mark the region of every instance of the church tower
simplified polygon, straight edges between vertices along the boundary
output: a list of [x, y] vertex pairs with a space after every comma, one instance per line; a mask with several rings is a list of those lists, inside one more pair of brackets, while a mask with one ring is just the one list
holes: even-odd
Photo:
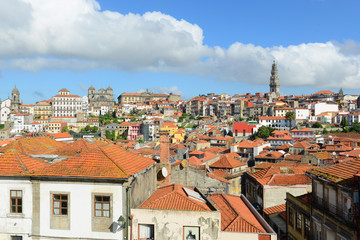
[[275, 61], [274, 59], [272, 66], [270, 81], [270, 93], [276, 93], [274, 94], [276, 97], [280, 97], [280, 91], [279, 86], [280, 88], [279, 82], [279, 78], [277, 72], [277, 66]]
[[20, 93], [18, 89], [16, 88], [16, 84], [13, 90], [12, 89], [11, 102], [11, 110], [14, 111], [19, 112], [20, 98]]

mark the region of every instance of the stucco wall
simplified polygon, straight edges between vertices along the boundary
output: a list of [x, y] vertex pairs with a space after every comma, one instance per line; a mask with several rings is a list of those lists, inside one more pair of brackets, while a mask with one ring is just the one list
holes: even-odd
[[[99, 239], [122, 239], [123, 234], [122, 230], [115, 233], [109, 232], [94, 232], [92, 228], [93, 208], [92, 194], [103, 195], [111, 195], [112, 197], [111, 205], [112, 211], [110, 217], [112, 222], [117, 221], [120, 215], [123, 215], [123, 210], [122, 206], [123, 200], [122, 190], [123, 188], [121, 184], [99, 183], [64, 182], [52, 182], [40, 182], [40, 212], [38, 220], [34, 219], [40, 223], [40, 236], [50, 237], [54, 236], [68, 238], [94, 238], [94, 236]], [[52, 209], [51, 193], [55, 192], [59, 193], [63, 192], [69, 194], [68, 213], [70, 220], [70, 230], [65, 230], [51, 229], [50, 222], [51, 221]]]
[[[27, 239], [32, 239], [27, 236], [28, 233], [31, 233], [32, 225], [32, 188], [30, 180], [12, 180], [1, 180], [0, 183], [1, 194], [0, 195], [0, 240], [9, 240], [12, 235], [22, 236], [24, 240]], [[22, 213], [16, 214], [10, 213], [10, 190], [22, 190], [22, 196], [23, 204]]]
[[195, 226], [200, 227], [200, 238], [203, 240], [215, 240], [220, 239], [220, 230], [221, 219], [219, 211], [186, 211], [164, 210], [140, 209], [131, 209], [131, 214], [134, 215], [132, 228], [133, 240], [139, 240], [139, 224], [154, 224], [154, 229], [155, 239], [160, 240], [166, 240], [170, 239], [175, 240], [183, 240], [183, 226]]
[[205, 170], [201, 170], [190, 167], [184, 167], [180, 164], [171, 168], [171, 183], [177, 183], [186, 186], [193, 187], [191, 188], [197, 187], [202, 193], [206, 194], [211, 186], [215, 189], [215, 191], [211, 193], [220, 193], [225, 192], [226, 188], [226, 183], [220, 181], [216, 179], [206, 176], [206, 172]]
[[286, 203], [285, 202], [287, 192], [292, 194], [294, 196], [299, 196], [308, 193], [312, 191], [312, 187], [311, 184], [307, 184], [309, 185], [302, 185], [282, 186], [264, 186], [264, 202], [263, 209], [264, 209], [275, 206]]

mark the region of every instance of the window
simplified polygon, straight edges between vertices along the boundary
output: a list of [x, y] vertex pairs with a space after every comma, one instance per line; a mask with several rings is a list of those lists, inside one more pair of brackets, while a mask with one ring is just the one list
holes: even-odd
[[184, 226], [184, 240], [200, 240], [200, 227]]
[[310, 225], [310, 219], [306, 218], [304, 218], [305, 229], [304, 230], [304, 236], [307, 240], [310, 236], [310, 230], [311, 232]]
[[110, 217], [110, 196], [95, 196], [95, 200], [94, 202], [95, 206], [95, 210], [94, 212], [96, 217]]
[[22, 213], [22, 191], [20, 190], [10, 190], [10, 205], [11, 213]]
[[23, 239], [22, 236], [11, 236], [11, 240], [22, 240]]
[[153, 240], [154, 238], [154, 225], [146, 224], [139, 224], [139, 240]]
[[53, 214], [56, 215], [68, 215], [68, 195], [66, 194], [54, 194], [53, 197]]
[[289, 222], [290, 226], [293, 226], [294, 225], [293, 220], [294, 222], [293, 217], [293, 209], [291, 208], [289, 208]]
[[301, 232], [302, 224], [302, 214], [301, 214], [297, 212], [296, 215], [296, 230], [300, 232]]

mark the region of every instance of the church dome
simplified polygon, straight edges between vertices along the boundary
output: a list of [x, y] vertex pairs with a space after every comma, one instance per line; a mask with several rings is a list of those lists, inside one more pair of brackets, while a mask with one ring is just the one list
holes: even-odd
[[95, 89], [92, 85], [91, 87], [90, 85], [89, 90], [95, 90]]

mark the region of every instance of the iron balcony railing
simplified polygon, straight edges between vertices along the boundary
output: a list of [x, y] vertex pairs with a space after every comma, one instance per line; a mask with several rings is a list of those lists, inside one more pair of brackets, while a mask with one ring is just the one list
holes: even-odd
[[323, 213], [327, 214], [337, 219], [342, 222], [344, 222], [351, 225], [351, 226], [355, 226], [354, 217], [356, 210], [354, 204], [348, 209], [345, 203], [342, 207], [342, 205], [335, 205], [326, 200], [321, 197], [317, 196], [313, 196], [312, 199], [312, 205], [317, 208], [324, 211], [323, 212]]

